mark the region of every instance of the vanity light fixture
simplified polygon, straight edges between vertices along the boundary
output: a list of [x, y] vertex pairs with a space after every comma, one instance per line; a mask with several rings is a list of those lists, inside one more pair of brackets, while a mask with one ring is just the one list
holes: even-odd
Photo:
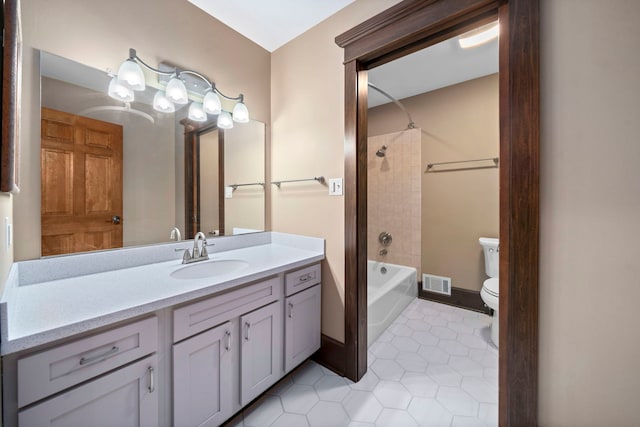
[[188, 114], [188, 118], [194, 121], [199, 122], [203, 122], [207, 120], [207, 116], [203, 108], [201, 103], [196, 102], [192, 102], [189, 107]]
[[233, 128], [233, 121], [230, 113], [226, 111], [223, 110], [218, 116], [217, 123], [217, 127], [223, 129], [229, 129]]
[[[160, 90], [154, 95], [153, 107], [156, 111], [165, 112], [175, 112], [175, 105], [183, 105], [188, 104], [190, 100], [188, 91], [183, 80], [186, 75], [192, 75], [205, 82], [205, 89], [202, 103], [193, 101], [189, 107], [189, 119], [196, 121], [207, 121], [207, 115], [218, 115], [217, 123], [219, 128], [228, 129], [233, 128], [233, 122], [244, 123], [249, 122], [249, 113], [242, 94], [236, 97], [230, 97], [223, 94], [216, 85], [203, 75], [195, 71], [176, 68], [171, 71], [165, 71], [151, 67], [138, 57], [135, 49], [129, 49], [129, 57], [120, 65], [118, 75], [111, 80], [108, 91], [109, 96], [120, 101], [129, 102], [133, 101], [134, 95], [133, 90], [145, 90], [146, 83], [141, 65], [148, 70], [160, 76], [171, 77], [164, 90]], [[236, 102], [231, 113], [222, 109], [222, 103], [220, 97]]]
[[134, 99], [134, 94], [132, 89], [126, 86], [118, 81], [117, 77], [114, 76], [111, 80], [108, 87], [108, 95], [113, 98], [123, 102], [132, 102]]
[[170, 101], [162, 90], [158, 90], [154, 96], [153, 103], [153, 108], [157, 111], [164, 112], [168, 113], [175, 112], [175, 105]]
[[461, 35], [458, 39], [459, 45], [464, 49], [478, 46], [488, 42], [498, 37], [499, 35], [499, 22], [494, 22], [482, 26]]
[[124, 84], [128, 86], [133, 90], [138, 91], [145, 91], [145, 81], [143, 72], [140, 66], [132, 59], [128, 59], [121, 64], [119, 68], [117, 77], [119, 83]]
[[249, 113], [247, 108], [243, 101], [243, 95], [240, 95], [240, 100], [235, 105], [232, 113], [234, 121], [241, 123], [249, 123]]
[[219, 114], [222, 110], [221, 101], [219, 97], [213, 89], [207, 89], [207, 90], [203, 99], [203, 107], [205, 112], [209, 114], [215, 115]]

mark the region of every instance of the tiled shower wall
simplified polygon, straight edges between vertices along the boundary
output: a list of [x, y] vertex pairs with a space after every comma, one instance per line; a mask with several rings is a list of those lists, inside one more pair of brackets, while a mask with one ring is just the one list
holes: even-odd
[[[413, 267], [421, 272], [421, 129], [411, 129], [403, 131], [368, 138], [368, 255], [368, 259]], [[384, 257], [378, 253], [383, 247], [377, 238], [381, 232], [389, 232], [394, 240], [385, 249], [389, 252]], [[385, 157], [378, 157], [375, 152], [384, 145], [388, 146]]]

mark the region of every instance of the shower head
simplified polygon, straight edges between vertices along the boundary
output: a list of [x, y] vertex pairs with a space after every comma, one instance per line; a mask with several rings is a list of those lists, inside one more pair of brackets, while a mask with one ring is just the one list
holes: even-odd
[[381, 157], [385, 157], [385, 155], [387, 147], [386, 145], [383, 145], [380, 149], [376, 151], [376, 156]]

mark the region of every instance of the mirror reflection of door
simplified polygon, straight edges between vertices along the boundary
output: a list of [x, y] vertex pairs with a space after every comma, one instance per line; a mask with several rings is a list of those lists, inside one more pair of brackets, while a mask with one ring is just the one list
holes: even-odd
[[122, 126], [42, 107], [41, 132], [41, 207], [42, 255], [45, 256], [123, 247], [122, 219], [122, 193], [123, 132]]
[[194, 238], [197, 232], [202, 231], [208, 238], [224, 234], [224, 131], [219, 131], [214, 122], [197, 123], [186, 119], [181, 121], [185, 128], [185, 216], [186, 220], [185, 235], [186, 239]]

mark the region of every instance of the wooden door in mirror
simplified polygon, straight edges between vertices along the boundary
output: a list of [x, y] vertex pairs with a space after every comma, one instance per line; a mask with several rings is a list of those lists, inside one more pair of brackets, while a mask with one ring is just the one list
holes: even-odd
[[2, 95], [2, 128], [0, 148], [0, 192], [19, 192], [18, 181], [19, 129], [19, 121], [21, 81], [21, 33], [19, 0], [4, 0], [3, 7], [3, 20], [4, 44], [2, 54], [2, 70], [3, 74]]

